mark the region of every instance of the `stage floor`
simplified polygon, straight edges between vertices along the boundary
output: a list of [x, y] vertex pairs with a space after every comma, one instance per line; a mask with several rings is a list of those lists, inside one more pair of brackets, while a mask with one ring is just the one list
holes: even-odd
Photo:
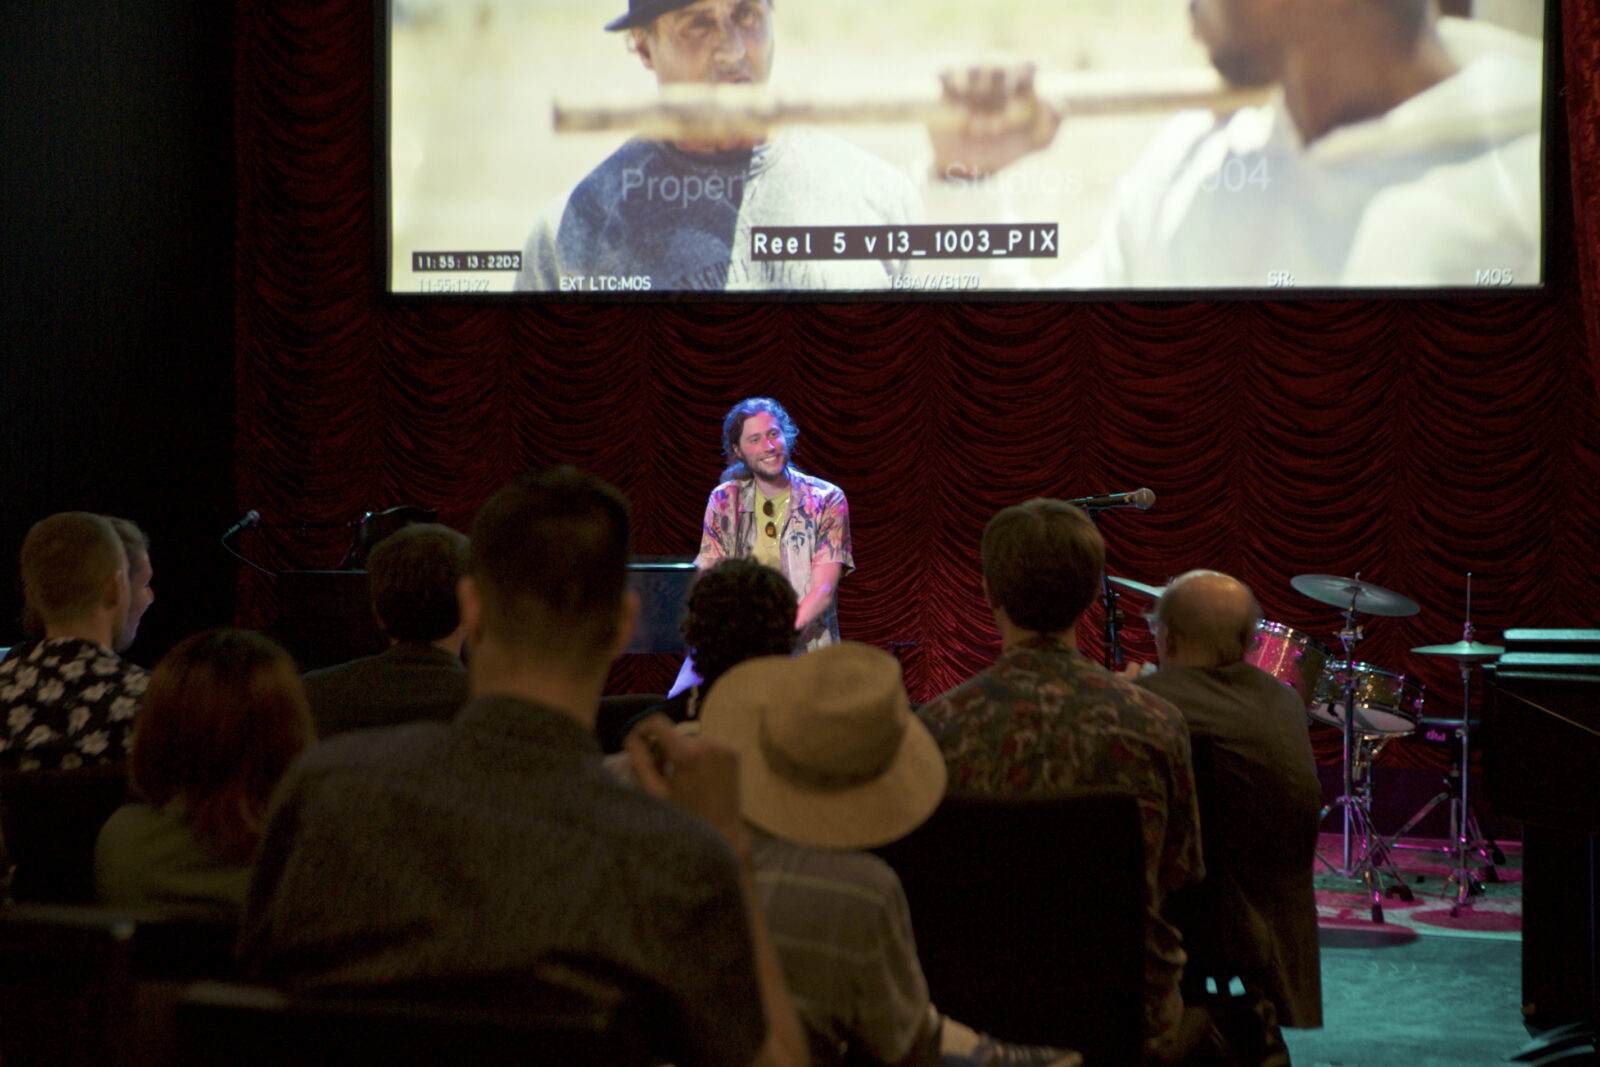
[[[1501, 1064], [1531, 1039], [1521, 1015], [1521, 849], [1517, 842], [1500, 842], [1507, 861], [1483, 896], [1474, 896], [1454, 919], [1448, 913], [1451, 898], [1441, 898], [1452, 861], [1433, 851], [1396, 850], [1394, 859], [1415, 898], [1409, 905], [1386, 895], [1383, 924], [1373, 923], [1361, 886], [1317, 864], [1321, 959], [1325, 1026], [1321, 1029], [1284, 1031], [1294, 1067], [1466, 1067]], [[1323, 834], [1319, 852], [1336, 865], [1343, 861], [1341, 835]], [[1442, 840], [1407, 839], [1403, 842], [1443, 847]]]

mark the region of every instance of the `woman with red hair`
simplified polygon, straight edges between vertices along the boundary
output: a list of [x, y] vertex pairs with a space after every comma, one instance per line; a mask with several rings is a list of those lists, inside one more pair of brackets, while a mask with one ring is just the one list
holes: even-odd
[[249, 630], [219, 629], [196, 634], [179, 643], [156, 665], [137, 716], [129, 764], [130, 785], [139, 802], [120, 807], [102, 828], [96, 847], [96, 893], [107, 904], [213, 904], [240, 908], [249, 882], [251, 856], [261, 828], [269, 796], [292, 760], [315, 740], [315, 732], [298, 672], [291, 656], [271, 639]]

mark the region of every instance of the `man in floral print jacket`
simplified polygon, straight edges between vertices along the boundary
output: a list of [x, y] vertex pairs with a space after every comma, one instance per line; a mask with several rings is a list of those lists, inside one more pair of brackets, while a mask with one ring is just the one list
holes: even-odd
[[924, 706], [920, 714], [945, 754], [951, 790], [996, 794], [1059, 793], [1091, 785], [1129, 788], [1138, 798], [1147, 861], [1145, 1028], [1148, 1050], [1157, 1055], [1176, 1030], [1183, 1006], [1178, 986], [1186, 958], [1180, 932], [1161, 916], [1165, 896], [1204, 875], [1188, 735], [1182, 716], [1170, 703], [1089, 661], [1076, 648], [1075, 629], [1079, 617], [1092, 601], [1104, 567], [1105, 545], [1086, 513], [1058, 500], [1035, 499], [1000, 511], [987, 525], [982, 542], [984, 590], [1002, 640], [998, 662]]
[[702, 572], [725, 558], [752, 558], [783, 573], [800, 599], [794, 624], [801, 646], [809, 650], [840, 640], [834, 601], [839, 582], [853, 568], [848, 503], [840, 487], [798, 472], [790, 462], [798, 430], [781, 403], [759, 396], [741, 401], [724, 417], [724, 451], [731, 464], [708, 499], [696, 565]]
[[20, 561], [28, 614], [43, 623], [45, 639], [14, 651], [0, 668], [0, 770], [64, 769], [125, 759], [127, 740], [148, 679], [145, 669], [123, 661], [115, 650], [127, 647], [148, 598], [136, 598], [130, 575], [130, 561], [115, 527], [109, 519], [82, 511], [55, 514], [34, 525], [24, 541]]

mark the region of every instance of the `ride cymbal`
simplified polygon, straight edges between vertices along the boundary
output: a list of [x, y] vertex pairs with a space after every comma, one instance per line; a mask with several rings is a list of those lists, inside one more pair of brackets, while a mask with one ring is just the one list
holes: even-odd
[[1315, 600], [1333, 606], [1352, 609], [1358, 613], [1386, 616], [1406, 616], [1418, 613], [1421, 609], [1417, 603], [1397, 592], [1354, 578], [1331, 575], [1306, 574], [1294, 577], [1291, 583], [1297, 591]]

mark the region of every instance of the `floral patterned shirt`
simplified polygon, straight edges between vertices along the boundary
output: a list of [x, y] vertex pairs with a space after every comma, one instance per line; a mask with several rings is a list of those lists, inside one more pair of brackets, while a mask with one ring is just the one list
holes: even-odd
[[1174, 1026], [1182, 1005], [1177, 988], [1186, 957], [1179, 932], [1160, 916], [1167, 893], [1204, 876], [1188, 733], [1181, 715], [1170, 703], [1099, 667], [1062, 641], [1037, 635], [1005, 651], [994, 665], [925, 705], [919, 712], [945, 754], [951, 789], [991, 794], [1047, 793], [1085, 786], [1127, 787], [1138, 796], [1145, 847], [1147, 888], [1146, 957], [1146, 1035], [1155, 1036]]
[[[853, 569], [848, 505], [844, 492], [831, 483], [789, 469], [790, 498], [779, 537], [780, 569], [801, 600], [810, 590], [812, 566], [816, 563], [841, 562], [841, 578]], [[694, 565], [703, 571], [726, 558], [744, 558], [752, 555], [756, 534], [757, 490], [753, 479], [728, 481], [717, 486], [710, 495], [704, 517], [701, 546]], [[836, 608], [832, 603], [800, 636], [807, 649], [813, 649], [839, 640]]]
[[123, 660], [107, 646], [74, 638], [58, 638], [41, 641], [13, 652], [0, 667], [0, 765], [5, 770], [70, 769], [90, 764], [124, 760], [137, 707], [148, 683], [149, 671]]

